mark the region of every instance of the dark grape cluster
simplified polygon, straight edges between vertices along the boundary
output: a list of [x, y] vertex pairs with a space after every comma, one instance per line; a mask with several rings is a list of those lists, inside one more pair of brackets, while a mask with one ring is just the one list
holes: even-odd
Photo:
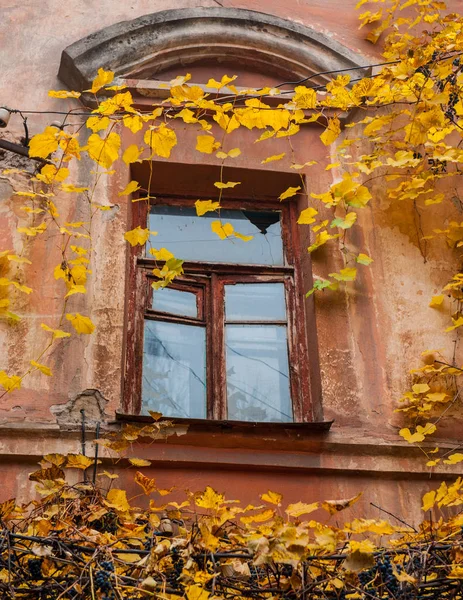
[[358, 574], [359, 581], [362, 587], [365, 588], [371, 587], [373, 583], [377, 573], [376, 567], [377, 566], [373, 567], [368, 570], [363, 571]]
[[148, 551], [150, 551], [152, 547], [152, 542], [151, 538], [149, 538], [145, 540], [144, 545], [144, 549]]
[[179, 555], [179, 549], [176, 547], [172, 549], [171, 557], [173, 568], [169, 573], [167, 577], [168, 585], [174, 589], [178, 589], [180, 585], [179, 583], [179, 579], [183, 569], [184, 562], [183, 558]]
[[426, 65], [422, 65], [424, 66], [421, 66], [416, 69], [416, 73], [420, 73], [424, 75], [425, 77], [429, 77], [431, 76], [431, 72], [428, 66]]
[[109, 512], [103, 516], [101, 520], [93, 522], [93, 527], [99, 531], [111, 533], [113, 534], [117, 532], [118, 526], [118, 519], [116, 513], [112, 512]]
[[250, 566], [249, 564], [250, 570], [250, 577], [248, 581], [251, 586], [258, 585], [258, 572], [256, 568], [251, 564]]
[[385, 555], [378, 562], [378, 569], [381, 576], [382, 580], [385, 585], [386, 589], [391, 593], [393, 597], [399, 592], [400, 587], [399, 582], [393, 573], [393, 569], [391, 561], [389, 556]]
[[42, 560], [43, 559], [39, 558], [28, 559], [28, 567], [30, 575], [32, 580], [35, 580], [42, 579], [43, 575], [42, 574]]
[[[110, 573], [114, 571], [114, 567], [112, 563], [108, 562], [103, 562], [101, 565], [102, 568], [95, 573], [94, 580], [96, 588], [101, 591], [105, 593], [111, 592], [112, 588], [110, 577]], [[110, 597], [109, 593], [107, 597]]]
[[283, 576], [287, 577], [291, 577], [293, 571], [293, 567], [292, 566], [288, 564], [284, 564], [281, 569], [281, 572]]

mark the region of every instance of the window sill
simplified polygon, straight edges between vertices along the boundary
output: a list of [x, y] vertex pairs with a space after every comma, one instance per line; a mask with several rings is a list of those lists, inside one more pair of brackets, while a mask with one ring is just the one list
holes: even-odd
[[[269, 434], [299, 437], [304, 434], [319, 434], [328, 433], [334, 421], [276, 423], [278, 422], [257, 422], [201, 419], [173, 418], [165, 417], [176, 425], [188, 425], [188, 433], [197, 434], [209, 432], [212, 433], [251, 434], [254, 436], [268, 436]], [[132, 423], [149, 424], [153, 422], [152, 418], [147, 415], [136, 415], [116, 412], [116, 422], [121, 423]]]

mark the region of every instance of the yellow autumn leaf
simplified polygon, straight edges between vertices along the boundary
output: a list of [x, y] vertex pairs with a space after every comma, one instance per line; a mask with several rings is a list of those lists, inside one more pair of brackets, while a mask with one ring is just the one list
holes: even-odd
[[104, 502], [106, 505], [120, 512], [125, 513], [130, 511], [130, 506], [128, 502], [125, 490], [122, 490], [113, 488], [108, 491], [106, 498]]
[[267, 509], [265, 510], [250, 516], [240, 517], [240, 521], [245, 524], [256, 523], [262, 523], [271, 519], [275, 516], [275, 511], [271, 509]]
[[333, 143], [337, 139], [341, 132], [340, 122], [338, 118], [334, 117], [335, 118], [329, 119], [328, 125], [325, 130], [320, 136], [320, 138], [324, 145], [327, 146]]
[[66, 319], [70, 321], [71, 324], [78, 334], [90, 334], [94, 331], [95, 327], [90, 318], [82, 315], [79, 313], [66, 313]]
[[310, 504], [304, 503], [299, 501], [299, 502], [289, 505], [285, 511], [289, 515], [287, 516], [298, 517], [304, 514], [308, 514], [318, 509], [320, 503], [316, 502]]
[[308, 252], [310, 253], [317, 249], [326, 243], [327, 241], [341, 237], [340, 236], [340, 234], [336, 234], [332, 235], [330, 234], [326, 231], [321, 231], [316, 237], [315, 243], [308, 247]]
[[227, 158], [236, 158], [241, 154], [241, 150], [238, 148], [234, 148], [227, 152], [222, 151], [218, 151], [215, 156], [220, 159], [224, 160]]
[[204, 589], [202, 585], [194, 584], [195, 585], [190, 585], [185, 588], [185, 593], [188, 600], [208, 600], [210, 593]]
[[118, 193], [118, 197], [119, 196], [129, 195], [136, 191], [140, 189], [140, 185], [137, 181], [131, 180], [127, 185], [122, 191]]
[[223, 504], [225, 500], [224, 495], [217, 492], [208, 485], [203, 493], [195, 497], [194, 501], [196, 505], [201, 508], [208, 509], [216, 510]]
[[423, 441], [426, 437], [424, 435], [420, 433], [416, 433], [412, 434], [409, 428], [403, 428], [399, 431], [399, 435], [401, 435], [407, 442], [411, 443], [415, 443]]
[[146, 467], [151, 465], [151, 461], [144, 459], [134, 458], [130, 458], [128, 459], [131, 465], [138, 467]]
[[125, 240], [129, 242], [133, 246], [140, 245], [144, 245], [147, 241], [152, 233], [149, 229], [144, 229], [140, 227], [142, 226], [138, 226], [132, 230], [125, 233], [124, 236]]
[[297, 193], [301, 188], [302, 187], [298, 186], [296, 187], [290, 187], [284, 192], [278, 197], [280, 201], [296, 195]]
[[443, 461], [445, 464], [449, 464], [452, 465], [457, 464], [463, 461], [463, 453], [456, 453], [449, 455], [448, 458]]
[[360, 493], [353, 497], [345, 500], [341, 500], [329, 501], [322, 502], [321, 506], [331, 515], [343, 510], [351, 506], [359, 500], [362, 495], [362, 491]]
[[174, 118], [180, 118], [186, 123], [196, 123], [198, 122], [198, 118], [197, 118], [192, 110], [185, 108], [184, 108], [175, 115]]
[[[157, 260], [163, 261], [167, 261], [173, 258], [174, 258], [174, 254], [165, 248], [158, 249], [154, 248], [150, 248], [149, 253], [154, 256]], [[161, 415], [161, 412], [157, 414]]]
[[91, 89], [86, 91], [94, 93], [98, 92], [101, 88], [107, 85], [113, 81], [114, 77], [114, 72], [110, 71], [106, 71], [102, 68], [99, 68], [97, 76], [93, 80]]
[[213, 232], [217, 234], [219, 238], [223, 240], [233, 235], [234, 229], [232, 225], [229, 223], [224, 224], [218, 220], [211, 223], [211, 228]]
[[50, 454], [45, 454], [43, 458], [46, 462], [56, 466], [60, 467], [65, 464], [66, 460], [66, 456], [62, 454], [56, 453], [52, 453]]
[[177, 143], [177, 138], [175, 132], [164, 124], [162, 124], [157, 128], [150, 127], [144, 134], [144, 140], [151, 148], [155, 155], [165, 158], [169, 158], [172, 150]]
[[48, 367], [33, 360], [31, 360], [30, 363], [31, 365], [40, 371], [44, 374], [48, 376], [52, 376], [52, 373], [49, 367]]
[[317, 220], [313, 217], [318, 214], [317, 210], [311, 207], [305, 209], [301, 212], [297, 221], [298, 224], [311, 224], [315, 222]]
[[8, 280], [10, 279], [4, 277], [0, 277], [0, 286], [8, 286], [13, 285], [15, 288], [24, 293], [29, 294], [33, 291], [32, 289], [24, 285], [18, 283], [17, 281], [13, 280]]
[[43, 133], [34, 135], [30, 141], [29, 146], [29, 155], [33, 157], [47, 158], [48, 156], [58, 148], [58, 140], [59, 130], [55, 127], [49, 126], [45, 128]]
[[209, 212], [214, 211], [220, 208], [220, 202], [215, 202], [211, 200], [202, 201], [198, 199], [195, 203], [195, 205], [197, 216], [201, 216]]
[[348, 212], [344, 218], [340, 217], [335, 219], [331, 222], [331, 227], [337, 227], [341, 229], [347, 229], [353, 226], [357, 219], [357, 214], [354, 212]]
[[[201, 541], [207, 550], [215, 551], [220, 544], [220, 539], [213, 535], [210, 530], [206, 525], [202, 524], [199, 526], [201, 534]], [[196, 581], [196, 576], [195, 579]]]
[[231, 77], [224, 75], [222, 77], [220, 82], [212, 78], [207, 81], [206, 87], [213, 88], [218, 90], [225, 86], [226, 86], [237, 78], [237, 76], [235, 75]]
[[234, 231], [233, 235], [235, 236], [233, 237], [240, 239], [245, 242], [247, 242], [252, 240], [254, 236], [252, 235], [244, 235], [236, 231]]
[[136, 133], [143, 128], [143, 119], [138, 115], [129, 115], [125, 114], [123, 118], [123, 122], [124, 126], [128, 128], [132, 133]]
[[62, 99], [71, 98], [79, 98], [82, 94], [79, 92], [63, 90], [49, 90], [48, 92], [48, 96], [54, 98]]
[[64, 192], [71, 193], [81, 193], [86, 191], [90, 188], [86, 187], [79, 187], [75, 186], [72, 184], [62, 184], [61, 188]]
[[261, 164], [264, 164], [275, 161], [279, 161], [279, 160], [283, 159], [286, 154], [287, 153], [280, 153], [282, 154], [274, 155], [273, 155], [261, 161]]
[[105, 116], [102, 117], [98, 116], [92, 116], [87, 119], [86, 124], [87, 128], [91, 129], [95, 133], [101, 130], [106, 129], [110, 125], [110, 121], [109, 117]]
[[429, 385], [425, 383], [421, 383], [423, 384], [414, 384], [412, 387], [413, 392], [416, 394], [422, 394], [428, 392], [430, 389]]
[[332, 278], [337, 280], [338, 281], [354, 281], [356, 278], [357, 273], [357, 269], [354, 267], [349, 267], [347, 268], [341, 269], [339, 273], [331, 273], [329, 274]]
[[316, 95], [316, 90], [312, 89], [305, 86], [296, 86], [294, 89], [293, 101], [299, 109], [315, 109], [317, 100]]
[[69, 337], [71, 336], [71, 334], [67, 332], [57, 329], [50, 328], [50, 327], [45, 324], [42, 323], [41, 326], [44, 330], [53, 334], [53, 339], [57, 339]]
[[23, 263], [28, 264], [32, 264], [32, 262], [28, 259], [27, 258], [12, 254], [8, 254], [7, 257], [8, 261], [23, 264]]
[[276, 505], [280, 507], [283, 496], [276, 492], [272, 492], [270, 490], [260, 496], [260, 497], [263, 501]]
[[128, 146], [124, 152], [122, 158], [123, 162], [127, 165], [131, 164], [138, 161], [140, 156], [143, 152], [144, 148], [138, 148], [137, 144], [133, 144]]
[[220, 146], [220, 143], [216, 141], [212, 135], [198, 135], [197, 137], [196, 150], [203, 153], [210, 154], [217, 150]]
[[428, 422], [426, 425], [422, 426], [417, 426], [417, 428], [416, 428], [419, 433], [423, 433], [425, 435], [430, 435], [436, 431], [437, 429], [436, 425], [433, 423]]
[[367, 265], [371, 264], [372, 261], [373, 263], [373, 259], [368, 256], [368, 255], [361, 253], [356, 257], [356, 262], [358, 262], [360, 264]]
[[84, 470], [93, 465], [94, 461], [90, 458], [81, 454], [67, 454], [66, 468], [74, 468]]
[[380, 535], [391, 535], [395, 532], [395, 528], [388, 523], [388, 522], [384, 520], [380, 520], [368, 519], [361, 518], [359, 519], [355, 519], [350, 523], [346, 523], [344, 530], [349, 533], [360, 533], [371, 532]]
[[78, 284], [76, 285], [72, 285], [68, 291], [65, 296], [65, 298], [67, 298], [75, 294], [86, 294], [86, 289], [84, 285]]
[[450, 579], [463, 579], [463, 566], [462, 566], [458, 564], [452, 564], [452, 568], [450, 572], [447, 577]]
[[214, 185], [216, 187], [219, 189], [221, 189], [234, 188], [235, 186], [240, 184], [242, 182], [229, 182], [225, 183], [221, 182], [215, 182]]
[[121, 142], [120, 136], [112, 131], [107, 137], [103, 139], [97, 133], [91, 134], [88, 140], [88, 153], [91, 158], [99, 164], [107, 169], [111, 166], [114, 161], [118, 159]]
[[[142, 473], [138, 471], [135, 475], [134, 480], [143, 490], [146, 495], [151, 494], [156, 489], [156, 485], [155, 480], [146, 476]], [[133, 459], [136, 460], [142, 460], [140, 459]], [[145, 466], [144, 464], [139, 466]]]
[[445, 332], [449, 332], [454, 330], [462, 326], [463, 324], [463, 316], [461, 316], [456, 319], [452, 318], [453, 326], [451, 326], [445, 329]]
[[9, 377], [3, 369], [0, 373], [0, 384], [7, 392], [11, 392], [15, 389], [20, 389], [21, 385], [21, 377], [14, 375], [10, 376]]
[[436, 498], [436, 491], [431, 491], [423, 495], [422, 502], [422, 510], [425, 512], [429, 510], [434, 506]]
[[348, 552], [351, 553], [355, 552], [366, 553], [373, 553], [376, 549], [375, 545], [369, 540], [366, 539], [361, 541], [351, 540], [348, 545]]
[[399, 433], [409, 444], [413, 443], [420, 442], [424, 440], [426, 435], [430, 435], [436, 431], [436, 426], [432, 423], [428, 423], [424, 426], [416, 426], [416, 432], [412, 434], [410, 429], [406, 428], [400, 429]]
[[103, 471], [102, 473], [98, 473], [98, 476], [101, 477], [106, 477], [111, 480], [119, 478], [119, 475], [111, 473], [110, 473], [107, 471]]
[[312, 160], [310, 161], [306, 161], [308, 162], [301, 164], [297, 164], [299, 163], [292, 164], [290, 168], [297, 170], [300, 170], [305, 168], [306, 167], [311, 166], [317, 164], [317, 161]]
[[433, 308], [440, 307], [442, 304], [444, 299], [444, 295], [436, 295], [434, 296], [433, 296], [429, 304], [429, 306]]

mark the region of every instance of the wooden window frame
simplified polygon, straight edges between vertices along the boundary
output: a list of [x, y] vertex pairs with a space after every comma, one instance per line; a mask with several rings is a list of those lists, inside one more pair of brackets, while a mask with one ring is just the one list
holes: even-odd
[[[123, 413], [129, 415], [140, 415], [142, 407], [142, 375], [144, 326], [145, 318], [204, 326], [206, 330], [206, 368], [207, 420], [227, 421], [225, 358], [225, 344], [224, 285], [247, 282], [283, 282], [285, 286], [290, 393], [292, 402], [294, 422], [312, 422], [314, 415], [314, 406], [310, 379], [309, 358], [310, 350], [306, 333], [305, 302], [300, 261], [298, 251], [299, 246], [296, 202], [259, 201], [227, 198], [221, 201], [221, 206], [225, 209], [267, 210], [280, 212], [280, 217], [285, 264], [281, 266], [263, 265], [248, 265], [225, 263], [183, 262], [184, 275], [174, 280], [170, 287], [191, 292], [197, 290], [201, 298], [198, 318], [184, 317], [152, 310], [152, 288], [149, 282], [154, 279], [152, 269], [160, 266], [160, 261], [146, 257], [142, 246], [132, 247], [129, 256], [129, 271], [127, 297], [127, 314], [125, 332], [125, 372], [123, 380]], [[132, 226], [147, 227], [150, 206], [147, 202], [134, 202]], [[189, 198], [159, 197], [150, 204], [165, 206], [193, 206], [194, 202]]]

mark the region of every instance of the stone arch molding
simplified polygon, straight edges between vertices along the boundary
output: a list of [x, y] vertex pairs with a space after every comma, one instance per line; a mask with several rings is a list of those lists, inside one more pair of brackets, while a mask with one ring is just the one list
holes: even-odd
[[[186, 69], [189, 65], [208, 60], [235, 60], [241, 65], [245, 65], [263, 73], [270, 73], [283, 78], [298, 79], [322, 72], [359, 67], [366, 63], [363, 58], [328, 36], [300, 24], [270, 15], [250, 10], [217, 8], [194, 8], [161, 11], [107, 27], [72, 44], [63, 51], [58, 76], [70, 89], [81, 91], [90, 87], [99, 67], [114, 71], [116, 76], [135, 79], [153, 79], [164, 70], [179, 66]], [[324, 84], [330, 78], [320, 75], [312, 78], [312, 84]], [[350, 72], [353, 79], [366, 74], [366, 68]]]

